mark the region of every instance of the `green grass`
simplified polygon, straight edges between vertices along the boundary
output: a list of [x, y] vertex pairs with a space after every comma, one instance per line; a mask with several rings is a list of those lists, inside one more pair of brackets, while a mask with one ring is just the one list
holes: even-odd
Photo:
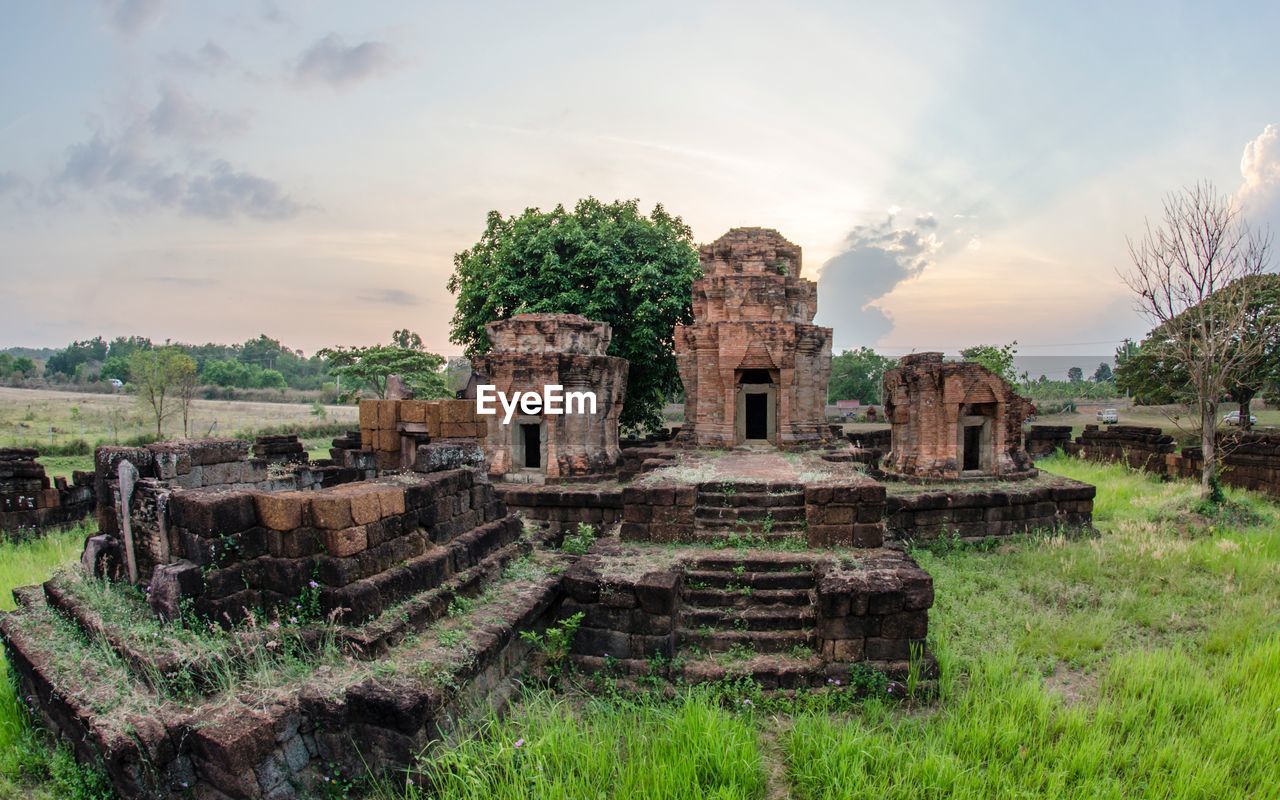
[[677, 703], [630, 703], [623, 701], [590, 701], [579, 709], [547, 692], [532, 694], [516, 714], [504, 720], [491, 719], [478, 733], [453, 746], [432, 749], [419, 763], [434, 791], [429, 792], [412, 783], [382, 786], [379, 795], [417, 800], [521, 800], [537, 798], [644, 798], [648, 800], [677, 800], [681, 798], [762, 798], [765, 786], [762, 758], [752, 719], [722, 710], [709, 693], [694, 691]]
[[[32, 728], [25, 709], [16, 696], [8, 664], [0, 653], [0, 741], [0, 798], [35, 798], [39, 800], [104, 800], [112, 796], [101, 773], [80, 767], [66, 745], [51, 747], [45, 734]], [[57, 568], [77, 560], [90, 528], [82, 526], [19, 544], [0, 542], [0, 610], [12, 610], [14, 606], [12, 592], [13, 588], [41, 583]]]
[[[421, 764], [438, 792], [431, 795], [413, 786], [382, 787], [382, 796], [411, 798], [604, 797], [764, 797], [780, 791], [805, 800], [848, 798], [1180, 798], [1275, 797], [1280, 781], [1280, 610], [1280, 514], [1268, 499], [1230, 490], [1226, 509], [1202, 514], [1196, 485], [1159, 482], [1128, 469], [1058, 458], [1042, 463], [1046, 470], [1099, 485], [1095, 519], [1098, 535], [1029, 535], [985, 546], [965, 546], [915, 553], [937, 582], [930, 640], [943, 669], [936, 699], [924, 705], [877, 699], [769, 715], [724, 702], [724, 695], [691, 692], [674, 701], [588, 701], [580, 708], [547, 692], [531, 692], [504, 722], [492, 722], [456, 747], [434, 749]], [[708, 720], [716, 727], [711, 740], [697, 733]]]
[[[375, 797], [413, 800], [468, 798], [762, 798], [788, 795], [805, 800], [848, 798], [1179, 798], [1276, 797], [1280, 782], [1280, 674], [1280, 509], [1263, 497], [1230, 490], [1224, 509], [1204, 510], [1193, 483], [1163, 483], [1121, 467], [1056, 458], [1041, 463], [1049, 471], [1096, 484], [1095, 535], [1032, 534], [990, 544], [915, 551], [920, 562], [935, 578], [937, 600], [930, 621], [930, 644], [942, 667], [936, 698], [922, 704], [878, 699], [773, 706], [757, 695], [754, 707], [715, 687], [683, 691], [674, 699], [616, 694], [597, 699], [531, 689], [503, 720], [491, 719], [470, 735], [426, 752], [418, 767], [433, 791], [401, 779], [373, 787]], [[62, 775], [63, 789], [41, 788], [37, 797], [91, 797], [93, 772], [71, 769], [65, 751], [43, 751], [23, 724], [11, 694], [0, 699], [0, 797], [23, 796], [33, 785], [21, 775]], [[35, 582], [78, 551], [80, 534], [0, 549], [0, 588]]]
[[1056, 459], [1042, 465], [1050, 470], [1099, 485], [1095, 522], [1102, 535], [1082, 538], [1030, 537], [1011, 546], [916, 554], [935, 579], [937, 597], [930, 634], [944, 670], [939, 703], [921, 714], [904, 714], [894, 707], [871, 703], [848, 721], [810, 714], [798, 717], [785, 743], [789, 779], [800, 798], [1136, 798], [1275, 797], [1280, 774], [1280, 664], [1280, 516], [1269, 501], [1231, 491], [1229, 510], [1209, 516], [1198, 514], [1198, 488], [1188, 483], [1162, 483], [1123, 468]]

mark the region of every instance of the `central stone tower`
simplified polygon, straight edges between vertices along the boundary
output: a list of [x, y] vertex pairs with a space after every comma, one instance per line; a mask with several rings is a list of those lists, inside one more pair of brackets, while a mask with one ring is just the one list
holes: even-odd
[[685, 393], [685, 422], [679, 440], [701, 447], [730, 447], [741, 444], [769, 443], [782, 448], [815, 445], [832, 438], [823, 414], [831, 365], [831, 329], [811, 324], [816, 311], [816, 283], [801, 278], [801, 249], [770, 228], [734, 228], [713, 243], [699, 247], [704, 277], [693, 284], [693, 324], [675, 327], [675, 350]]

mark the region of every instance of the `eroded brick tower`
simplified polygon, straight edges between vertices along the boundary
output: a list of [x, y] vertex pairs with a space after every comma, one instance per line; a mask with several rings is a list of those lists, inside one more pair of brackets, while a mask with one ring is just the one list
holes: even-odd
[[699, 248], [704, 277], [693, 284], [693, 324], [675, 328], [675, 349], [685, 393], [685, 421], [680, 440], [699, 446], [726, 447], [756, 442], [794, 448], [819, 443], [832, 437], [823, 415], [831, 364], [832, 329], [811, 324], [816, 311], [816, 283], [801, 278], [801, 250], [773, 229], [736, 227], [714, 242]]

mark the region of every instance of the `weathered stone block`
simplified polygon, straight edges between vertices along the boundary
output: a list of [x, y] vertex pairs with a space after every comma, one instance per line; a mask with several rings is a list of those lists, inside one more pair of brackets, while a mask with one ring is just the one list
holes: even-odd
[[364, 526], [355, 526], [339, 530], [327, 530], [326, 535], [326, 548], [329, 554], [337, 558], [342, 558], [352, 556], [362, 552], [368, 547], [367, 533]]

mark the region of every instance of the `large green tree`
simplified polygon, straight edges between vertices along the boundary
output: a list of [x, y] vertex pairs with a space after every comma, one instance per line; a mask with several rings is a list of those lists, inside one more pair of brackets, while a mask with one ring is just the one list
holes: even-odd
[[330, 373], [347, 383], [342, 399], [352, 399], [364, 390], [381, 399], [386, 399], [389, 376], [398, 375], [414, 392], [419, 399], [439, 399], [451, 397], [442, 368], [446, 361], [442, 356], [425, 351], [420, 336], [407, 330], [398, 330], [393, 335], [393, 344], [368, 347], [342, 347], [322, 349], [317, 355], [327, 360]]
[[[1251, 402], [1258, 394], [1274, 390], [1280, 383], [1280, 275], [1265, 274], [1243, 279], [1251, 285], [1244, 339], [1261, 344], [1248, 359], [1243, 359], [1226, 381], [1228, 395], [1239, 405], [1242, 426], [1248, 427]], [[1171, 335], [1170, 330], [1185, 328], [1192, 316], [1184, 314], [1152, 330], [1140, 344], [1126, 343], [1114, 373], [1117, 386], [1132, 395], [1136, 403], [1152, 405], [1194, 402], [1195, 398], [1187, 368], [1171, 343], [1186, 334]], [[1214, 303], [1212, 296], [1204, 302]]]
[[865, 346], [854, 350], [845, 350], [833, 358], [828, 397], [830, 402], [856, 399], [866, 404], [882, 403], [882, 380], [885, 371], [897, 364], [895, 359], [880, 355], [870, 348]]
[[574, 313], [611, 324], [613, 335], [608, 354], [629, 360], [627, 395], [620, 422], [627, 431], [660, 427], [663, 403], [680, 385], [674, 353], [674, 325], [691, 321], [691, 284], [701, 273], [690, 229], [679, 217], [669, 215], [660, 204], [646, 217], [635, 200], [605, 204], [591, 197], [579, 201], [571, 212], [559, 205], [548, 213], [533, 208], [511, 218], [491, 211], [483, 237], [471, 248], [456, 255], [448, 287], [457, 297], [450, 339], [464, 346], [468, 357], [480, 356], [490, 348], [484, 325], [522, 313]]

